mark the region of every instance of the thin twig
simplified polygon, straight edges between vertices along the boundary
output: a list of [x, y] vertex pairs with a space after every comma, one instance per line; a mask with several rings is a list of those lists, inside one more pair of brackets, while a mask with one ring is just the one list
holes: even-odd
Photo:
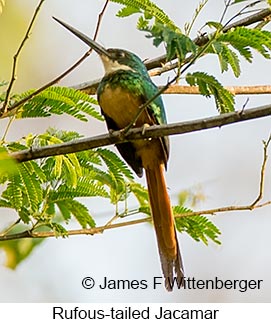
[[225, 2], [225, 7], [223, 11], [219, 22], [220, 22], [221, 25], [227, 12], [231, 2], [231, 0], [227, 0], [226, 4]]
[[10, 107], [7, 112], [0, 115], [1, 119], [7, 116], [12, 112], [13, 113], [21, 106], [34, 97], [49, 87], [59, 82], [59, 81], [70, 73], [84, 61], [91, 53], [91, 49], [90, 49], [78, 60], [70, 67], [67, 70], [57, 77], [41, 87], [24, 98], [11, 106]]
[[[76, 68], [91, 54], [92, 50], [92, 48], [90, 48], [82, 57], [77, 60], [74, 64], [61, 74], [52, 80], [35, 91], [26, 97], [19, 101], [9, 107], [8, 111], [4, 111], [4, 113], [0, 114], [1, 118], [5, 117], [10, 114], [10, 112], [18, 108], [34, 97], [49, 87], [58, 82], [69, 74]], [[98, 19], [94, 35], [94, 39], [96, 38], [100, 27], [101, 21], [107, 6], [110, 0], [106, 0], [105, 4], [103, 8], [98, 17]]]
[[[248, 14], [253, 11], [246, 11], [247, 9], [252, 7], [256, 5], [260, 2], [262, 1], [260, 0], [261, 1], [256, 1], [245, 6], [238, 12], [228, 20], [223, 29], [227, 28], [228, 24], [229, 26], [231, 22], [238, 17], [245, 14]], [[252, 12], [256, 11], [257, 12], [261, 12], [260, 8], [259, 10], [256, 9]]]
[[97, 22], [93, 38], [95, 41], [98, 35], [99, 29], [100, 31], [100, 27], [102, 20], [102, 19], [104, 15], [110, 0], [106, 0], [104, 5], [100, 13], [99, 13]]
[[[67, 231], [67, 236], [80, 235], [91, 235], [100, 234], [107, 230], [124, 227], [130, 226], [143, 223], [150, 222], [151, 224], [152, 220], [151, 217], [145, 217], [137, 220], [114, 223], [107, 225], [96, 227], [95, 228], [71, 230]], [[188, 217], [202, 215], [214, 215], [220, 213], [235, 211], [249, 211], [271, 205], [271, 200], [263, 203], [252, 206], [251, 204], [244, 206], [229, 206], [211, 209], [179, 214], [175, 216], [175, 218]], [[4, 241], [20, 239], [25, 238], [43, 238], [56, 237], [54, 232], [48, 231], [50, 232], [34, 232], [27, 230], [22, 232], [8, 235], [4, 236], [0, 236], [0, 241]]]
[[[141, 223], [145, 223], [149, 221], [151, 222], [151, 218], [150, 217], [148, 218], [144, 218], [136, 220], [124, 222], [116, 223], [114, 223], [110, 225], [101, 226], [93, 228], [86, 229], [70, 230], [66, 233], [70, 236], [75, 235], [81, 235], [85, 234], [89, 235], [100, 234], [109, 229], [124, 227], [134, 225]], [[54, 232], [32, 232], [28, 230], [25, 231], [20, 233], [12, 234], [5, 236], [0, 236], [0, 241], [15, 240], [15, 239], [28, 238], [42, 238], [55, 237], [55, 236]]]
[[15, 116], [11, 116], [8, 120], [8, 122], [5, 128], [1, 141], [4, 142], [5, 142], [7, 135], [12, 123], [13, 123], [13, 122], [15, 118]]
[[187, 217], [201, 215], [215, 215], [218, 213], [222, 213], [236, 211], [252, 211], [252, 210], [268, 206], [269, 205], [271, 205], [271, 200], [260, 204], [252, 205], [252, 204], [240, 206], [229, 206], [216, 208], [212, 209], [204, 210], [193, 212], [185, 213], [176, 215], [175, 218]]
[[[235, 23], [230, 24], [230, 22], [241, 14], [241, 12], [252, 5], [248, 5], [232, 18], [220, 29], [211, 34], [205, 35], [200, 35], [198, 38], [194, 39], [195, 44], [202, 47], [196, 55], [191, 55], [182, 62], [182, 66], [186, 65], [185, 66], [181, 73], [185, 72], [189, 68], [193, 65], [195, 61], [205, 53], [207, 48], [209, 47], [213, 40], [215, 40], [216, 36], [219, 32], [226, 32], [231, 29], [245, 25], [250, 21], [256, 22], [254, 15], [251, 16], [252, 20], [244, 19], [240, 20]], [[167, 72], [176, 68], [180, 65], [176, 62], [171, 64], [166, 64], [167, 67], [163, 66], [159, 73], [160, 76], [163, 72]], [[230, 4], [230, 0], [226, 4], [226, 6], [221, 18], [221, 23]], [[263, 11], [260, 11], [259, 14], [258, 19], [262, 20]], [[166, 55], [163, 59], [162, 66], [166, 61]], [[146, 62], [146, 68], [148, 69], [148, 62]], [[269, 14], [265, 17], [268, 17], [271, 13], [269, 9]]]
[[270, 143], [271, 139], [271, 133], [267, 141], [266, 142], [264, 141], [263, 143], [264, 147], [263, 154], [263, 161], [260, 176], [260, 184], [259, 193], [257, 197], [253, 203], [252, 202], [251, 207], [255, 206], [261, 200], [263, 196], [264, 189], [264, 185], [265, 173], [266, 165], [268, 158], [268, 147]]
[[10, 99], [12, 88], [17, 77], [16, 75], [17, 69], [17, 64], [19, 56], [26, 42], [29, 38], [31, 32], [35, 21], [43, 3], [44, 3], [45, 0], [40, 0], [39, 4], [38, 5], [35, 10], [34, 14], [31, 20], [25, 35], [18, 49], [13, 58], [13, 62], [12, 73], [8, 88], [7, 89], [5, 100], [1, 109], [0, 114], [5, 113], [7, 112], [8, 106]]
[[108, 220], [104, 226], [105, 227], [107, 227], [113, 224], [113, 222], [114, 222], [119, 219], [119, 217], [118, 213], [117, 213], [112, 216], [114, 217], [112, 217]]
[[0, 237], [5, 236], [6, 236], [8, 232], [14, 228], [15, 226], [21, 222], [21, 218], [18, 218], [16, 221], [6, 228], [5, 228], [3, 232], [0, 233]]
[[195, 10], [194, 15], [192, 17], [191, 22], [185, 24], [185, 32], [188, 37], [193, 27], [199, 15], [203, 9], [205, 5], [210, 1], [208, 0], [202, 0], [200, 2]]

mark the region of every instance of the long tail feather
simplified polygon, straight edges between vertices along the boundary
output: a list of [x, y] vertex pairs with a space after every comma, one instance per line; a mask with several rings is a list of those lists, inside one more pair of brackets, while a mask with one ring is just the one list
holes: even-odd
[[156, 234], [162, 269], [165, 280], [165, 286], [167, 290], [171, 291], [174, 274], [174, 270], [180, 287], [183, 283], [183, 276], [184, 278], [183, 266], [174, 223], [174, 219], [165, 181], [164, 172], [164, 165], [158, 163], [153, 165], [153, 167], [148, 167], [145, 169], [146, 173], [150, 202]]

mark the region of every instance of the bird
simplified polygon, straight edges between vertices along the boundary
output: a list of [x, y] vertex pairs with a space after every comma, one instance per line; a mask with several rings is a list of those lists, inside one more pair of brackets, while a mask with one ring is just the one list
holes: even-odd
[[[165, 111], [161, 95], [159, 95], [157, 86], [153, 83], [143, 62], [137, 55], [127, 50], [116, 48], [107, 49], [78, 30], [70, 25], [57, 18], [52, 17], [59, 23], [84, 42], [98, 54], [103, 64], [105, 73], [97, 89], [97, 98], [109, 131], [123, 130], [129, 127], [142, 127], [167, 124]], [[183, 286], [184, 270], [178, 241], [173, 213], [165, 179], [165, 173], [169, 156], [169, 138], [165, 136], [160, 138], [142, 139], [116, 144], [117, 149], [124, 159], [139, 177], [143, 177], [143, 170], [145, 171], [147, 183], [151, 213], [156, 234], [161, 265], [165, 283], [165, 288], [169, 291], [173, 291], [173, 283], [176, 279], [179, 286]], [[151, 102], [143, 109], [145, 103]]]

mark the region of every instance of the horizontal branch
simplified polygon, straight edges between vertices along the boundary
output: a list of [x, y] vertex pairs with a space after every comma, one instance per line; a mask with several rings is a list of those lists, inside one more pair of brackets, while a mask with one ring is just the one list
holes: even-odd
[[[145, 217], [137, 220], [114, 223], [107, 225], [92, 228], [84, 229], [67, 230], [67, 236], [82, 235], [90, 235], [101, 234], [106, 230], [124, 227], [130, 226], [134, 225], [148, 222], [152, 222], [152, 217]], [[271, 200], [261, 204], [254, 205], [252, 204], [244, 206], [230, 206], [215, 208], [207, 210], [198, 211], [186, 213], [179, 214], [175, 216], [175, 218], [188, 217], [202, 215], [214, 215], [220, 213], [236, 211], [251, 211], [255, 209], [271, 205]], [[55, 233], [51, 231], [35, 232], [27, 230], [22, 232], [0, 236], [0, 241], [4, 241], [15, 240], [25, 238], [45, 238], [56, 237]]]
[[46, 146], [19, 151], [11, 154], [12, 157], [19, 162], [23, 162], [36, 159], [52, 156], [77, 152], [113, 144], [134, 140], [152, 138], [172, 135], [189, 133], [206, 129], [210, 129], [248, 120], [269, 116], [271, 115], [271, 105], [266, 105], [255, 108], [229, 113], [207, 118], [204, 118], [195, 120], [163, 125], [151, 126], [144, 129], [144, 133], [142, 133], [142, 128], [132, 128], [124, 135], [122, 131], [115, 131], [109, 134], [105, 134], [93, 137], [81, 139], [61, 144]]
[[[136, 220], [124, 222], [116, 223], [113, 224], [96, 227], [95, 228], [71, 230], [67, 231], [68, 236], [77, 235], [81, 235], [85, 234], [89, 235], [100, 234], [109, 229], [118, 228], [137, 224], [142, 223], [150, 222], [152, 220], [149, 216], [148, 218], [144, 218]], [[51, 231], [45, 232], [34, 232], [30, 230], [27, 230], [22, 232], [3, 236], [0, 235], [0, 241], [15, 240], [15, 239], [28, 238], [44, 238], [55, 237], [55, 233]]]
[[[235, 95], [250, 95], [267, 94], [271, 94], [271, 85], [254, 85], [252, 86], [225, 86], [226, 89], [231, 93]], [[164, 93], [171, 94], [193, 94], [193, 95], [197, 94], [201, 94], [199, 90], [198, 86], [190, 86], [176, 85], [172, 84]]]
[[[271, 94], [271, 85], [253, 85], [251, 86], [225, 86], [226, 89], [231, 93], [235, 95], [250, 95], [267, 94]], [[177, 84], [171, 84], [162, 94], [181, 94], [192, 95], [201, 94], [199, 90], [198, 86], [181, 85]], [[72, 87], [79, 90], [90, 95], [95, 95], [100, 80], [94, 80], [96, 81], [85, 82]], [[164, 86], [159, 86], [159, 89], [163, 87]]]

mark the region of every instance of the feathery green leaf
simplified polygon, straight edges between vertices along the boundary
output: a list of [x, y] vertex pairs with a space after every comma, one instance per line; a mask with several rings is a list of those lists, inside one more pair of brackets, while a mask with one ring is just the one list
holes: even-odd
[[[208, 239], [212, 240], [215, 244], [222, 244], [218, 239], [218, 237], [221, 233], [219, 229], [209, 220], [203, 216], [191, 216], [189, 217], [183, 217], [175, 219], [177, 230], [180, 232], [185, 232], [198, 242], [201, 241], [206, 245], [208, 245]], [[175, 215], [179, 214], [183, 214], [192, 212], [192, 210], [186, 208], [181, 206], [176, 206], [172, 209]]]
[[66, 208], [71, 212], [82, 227], [83, 228], [91, 227], [95, 227], [95, 222], [91, 215], [90, 215], [88, 210], [86, 206], [79, 202], [75, 200], [66, 200], [65, 203]]
[[141, 207], [145, 206], [149, 204], [148, 191], [145, 187], [140, 184], [135, 182], [130, 182], [132, 183], [129, 183], [130, 192], [134, 194], [138, 201]]
[[[103, 118], [99, 112], [93, 108], [93, 105], [97, 105], [97, 101], [93, 98], [86, 94], [80, 91], [71, 88], [63, 87], [50, 87], [28, 101], [24, 104], [16, 114], [16, 118], [48, 117], [54, 114], [60, 115], [65, 113], [78, 119], [82, 121], [88, 121], [87, 116], [90, 116], [99, 120], [103, 120]], [[20, 100], [34, 92], [33, 89], [32, 91], [28, 91], [22, 94], [17, 99]]]
[[110, 150], [108, 149], [97, 149], [96, 151], [100, 156], [102, 159], [106, 164], [110, 171], [118, 173], [124, 176], [129, 179], [133, 179], [133, 175], [131, 171], [128, 167], [126, 163], [117, 155]]
[[56, 237], [62, 237], [64, 238], [68, 236], [68, 233], [66, 229], [60, 224], [55, 222], [50, 222], [52, 223], [47, 223], [46, 226], [50, 227], [53, 231]]
[[52, 190], [50, 193], [49, 197], [49, 201], [54, 203], [59, 201], [76, 198], [81, 197], [95, 197], [93, 196], [102, 197], [108, 197], [108, 194], [104, 188], [93, 181], [94, 180], [90, 181], [86, 178], [79, 178], [79, 179], [75, 188], [73, 188], [65, 184], [60, 185], [56, 190]]
[[220, 34], [216, 40], [216, 41], [225, 43], [231, 46], [238, 51], [240, 55], [244, 57], [247, 61], [252, 62], [252, 56], [251, 49], [258, 51], [261, 55], [270, 60], [271, 42], [271, 32], [264, 30], [255, 29], [251, 29], [244, 27], [238, 27], [225, 33]]
[[197, 85], [201, 94], [207, 97], [214, 96], [217, 108], [220, 113], [225, 113], [234, 111], [234, 96], [219, 83], [214, 76], [208, 74], [203, 72], [195, 72], [193, 73], [188, 73], [186, 76], [186, 80], [188, 84], [192, 86]]
[[2, 198], [8, 202], [9, 202], [11, 207], [18, 211], [20, 211], [21, 208], [23, 204], [23, 194], [19, 175], [12, 175], [10, 176], [9, 177], [9, 181], [7, 185], [7, 187], [3, 192], [2, 194]]
[[165, 12], [160, 8], [153, 2], [149, 0], [111, 0], [111, 1], [125, 6], [125, 8], [120, 10], [117, 14], [117, 16], [121, 17], [125, 17], [134, 13], [136, 13], [140, 12], [145, 14], [145, 18], [149, 19], [155, 17], [156, 21], [161, 23], [162, 24], [169, 26], [173, 29], [178, 29], [178, 28]]
[[9, 156], [6, 147], [2, 146], [0, 146], [0, 184], [2, 181], [3, 177], [5, 177], [9, 174], [15, 173], [18, 171], [17, 166], [17, 164], [14, 159]]

